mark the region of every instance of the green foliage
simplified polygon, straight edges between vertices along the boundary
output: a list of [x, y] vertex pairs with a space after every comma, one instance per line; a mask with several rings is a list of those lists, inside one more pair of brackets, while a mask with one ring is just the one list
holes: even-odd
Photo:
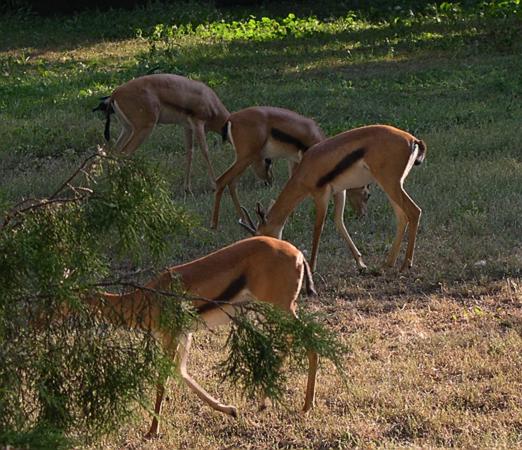
[[[138, 250], [158, 256], [166, 249], [166, 240], [191, 225], [185, 213], [173, 204], [162, 179], [151, 166], [139, 161], [120, 160], [100, 154], [90, 157], [48, 199], [29, 199], [4, 212], [0, 236], [0, 388], [0, 442], [37, 448], [70, 446], [75, 441], [94, 440], [101, 434], [113, 431], [146, 398], [151, 398], [150, 389], [172, 372], [172, 354], [165, 354], [141, 319], [150, 317], [148, 309], [131, 320], [138, 325], [130, 331], [117, 308], [99, 318], [92, 306], [104, 304], [91, 291], [93, 287], [113, 285], [138, 287], [150, 301], [159, 304], [160, 328], [174, 337], [190, 328], [197, 316], [176, 276], [166, 291], [151, 289], [115, 278], [111, 261], [116, 253], [129, 254]], [[285, 378], [282, 369], [283, 357], [313, 350], [340, 365], [341, 345], [307, 314], [298, 320], [266, 305], [253, 305], [245, 309], [255, 313], [254, 321], [245, 314], [235, 319], [229, 341], [230, 353], [224, 366], [227, 374], [247, 391], [263, 390], [269, 397], [279, 398]], [[129, 304], [124, 307], [132, 311], [143, 306]]]
[[265, 395], [280, 402], [286, 378], [283, 368], [284, 359], [288, 357], [293, 368], [306, 366], [308, 352], [314, 352], [333, 363], [338, 371], [342, 374], [347, 349], [336, 336], [323, 325], [318, 316], [302, 309], [298, 318], [269, 304], [256, 302], [242, 307], [239, 314], [233, 319], [231, 330], [227, 341], [228, 349], [227, 359], [221, 364], [224, 379], [241, 386], [248, 395], [254, 397]]
[[[330, 31], [335, 25], [338, 29], [339, 24], [331, 24], [320, 21], [314, 17], [298, 18], [294, 13], [290, 13], [285, 18], [280, 19], [265, 17], [258, 18], [252, 15], [248, 19], [227, 21], [223, 19], [219, 21], [200, 24], [195, 26], [191, 24], [184, 24], [168, 26], [157, 24], [153, 29], [149, 37], [151, 44], [160, 41], [168, 42], [183, 36], [196, 36], [204, 39], [209, 38], [227, 41], [242, 40], [264, 41], [289, 37], [304, 37], [313, 33]], [[341, 20], [342, 25], [354, 24], [353, 14]]]
[[[166, 238], [182, 231], [191, 224], [184, 212], [172, 203], [163, 181], [149, 165], [135, 161], [122, 161], [97, 155], [90, 158], [48, 199], [24, 201], [9, 211], [4, 211], [3, 225], [0, 230], [0, 378], [0, 442], [26, 443], [42, 432], [58, 446], [66, 434], [93, 437], [111, 430], [133, 410], [132, 400], [141, 399], [169, 365], [146, 330], [140, 333], [119, 331], [100, 324], [80, 299], [92, 286], [107, 279], [115, 252], [145, 250], [157, 256], [167, 249]], [[177, 325], [182, 326], [189, 323], [177, 310]], [[57, 312], [65, 309], [72, 313], [60, 318]]]

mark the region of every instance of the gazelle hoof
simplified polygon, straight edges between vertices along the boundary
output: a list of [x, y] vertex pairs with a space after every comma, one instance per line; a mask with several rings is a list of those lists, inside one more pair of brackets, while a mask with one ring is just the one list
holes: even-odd
[[363, 262], [359, 262], [358, 264], [357, 262], [357, 266], [359, 273], [366, 273], [368, 272], [368, 268]]
[[259, 412], [266, 410], [270, 405], [271, 407], [271, 402], [269, 398], [264, 398], [260, 403], [258, 407], [258, 412]]
[[401, 265], [400, 271], [402, 272], [408, 270], [412, 268], [412, 263], [407, 261], [406, 260], [402, 266]]
[[227, 409], [226, 413], [230, 415], [232, 417], [237, 419], [238, 417], [238, 413], [237, 408], [233, 406], [228, 406]]
[[160, 437], [160, 433], [157, 431], [148, 430], [150, 431], [146, 433], [143, 438], [145, 440], [150, 440], [157, 439]]
[[315, 407], [315, 403], [312, 403], [312, 404], [304, 406], [300, 414], [307, 415], [309, 411]]

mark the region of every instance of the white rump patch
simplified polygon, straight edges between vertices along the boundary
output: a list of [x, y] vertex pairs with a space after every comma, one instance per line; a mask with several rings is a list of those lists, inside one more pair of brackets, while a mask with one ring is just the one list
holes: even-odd
[[227, 136], [229, 141], [235, 150], [236, 150], [236, 148], [233, 137], [232, 132], [232, 123], [233, 122], [229, 121], [227, 123]]
[[409, 159], [402, 176], [400, 180], [401, 186], [403, 185], [404, 180], [407, 176], [411, 170], [417, 158], [419, 151], [419, 146], [416, 142], [412, 142], [411, 146], [410, 147], [412, 151], [411, 152]]

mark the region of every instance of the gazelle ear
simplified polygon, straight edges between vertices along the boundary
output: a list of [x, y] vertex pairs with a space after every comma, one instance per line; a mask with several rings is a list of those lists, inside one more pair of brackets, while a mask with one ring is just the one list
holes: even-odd
[[256, 205], [256, 212], [260, 220], [260, 224], [262, 224], [266, 223], [266, 213], [260, 202], [257, 202]]

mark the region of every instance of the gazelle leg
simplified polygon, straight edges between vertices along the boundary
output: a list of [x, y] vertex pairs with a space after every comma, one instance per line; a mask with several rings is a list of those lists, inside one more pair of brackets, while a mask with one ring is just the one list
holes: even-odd
[[403, 197], [403, 208], [408, 218], [408, 243], [406, 251], [405, 259], [401, 267], [401, 271], [412, 267], [416, 237], [422, 211], [409, 196], [404, 190], [402, 191]]
[[396, 263], [399, 254], [402, 241], [406, 229], [407, 223], [407, 218], [402, 209], [397, 203], [390, 198], [390, 201], [394, 210], [396, 218], [396, 235], [386, 261], [386, 265], [389, 267], [393, 267]]
[[226, 187], [228, 186], [237, 212], [240, 217], [244, 217], [241, 209], [235, 186], [235, 181], [246, 169], [251, 164], [251, 160], [247, 160], [237, 161], [224, 172], [216, 181], [216, 188], [213, 212], [211, 226], [211, 228], [216, 229], [218, 225], [219, 217], [220, 204], [223, 193]]
[[[151, 133], [157, 121], [157, 117], [152, 113], [145, 113], [145, 116], [135, 117], [124, 113], [120, 108], [117, 102], [114, 102], [114, 106], [117, 118], [122, 127], [122, 130], [116, 144], [116, 151], [126, 155], [132, 155], [137, 148]], [[138, 122], [141, 126], [135, 126]]]
[[126, 126], [122, 126], [122, 127], [121, 131], [114, 148], [116, 152], [121, 152], [121, 150], [129, 140], [131, 137], [133, 133], [131, 128], [127, 128]]
[[299, 164], [299, 162], [288, 160], [287, 163], [289, 178], [291, 178]]
[[367, 268], [362, 259], [362, 256], [352, 240], [345, 226], [343, 217], [344, 213], [346, 197], [346, 191], [342, 191], [334, 194], [334, 218], [336, 227], [338, 231], [347, 244], [354, 258], [359, 269], [362, 270]]
[[399, 253], [402, 240], [407, 226], [408, 228], [408, 244], [405, 259], [401, 269], [411, 268], [413, 261], [413, 256], [416, 236], [421, 214], [421, 210], [413, 201], [404, 190], [401, 184], [397, 184], [394, 188], [386, 191], [395, 212], [397, 220], [397, 230], [395, 239], [387, 259], [387, 265], [391, 267], [395, 264]]
[[237, 417], [237, 408], [231, 405], [225, 405], [220, 402], [209, 394], [188, 374], [186, 366], [192, 341], [192, 333], [189, 333], [181, 337], [178, 349], [178, 355], [180, 363], [179, 365], [179, 369], [181, 377], [191, 390], [195, 392], [198, 397], [214, 409], [229, 415], [233, 417]]
[[245, 220], [246, 220], [246, 216], [245, 218], [242, 210], [237, 192], [237, 185], [238, 177], [235, 178], [235, 179], [230, 182], [228, 186], [231, 197], [236, 210], [236, 213]]
[[318, 364], [318, 354], [312, 351], [308, 351], [307, 355], [309, 363], [307, 385], [303, 413], [308, 411], [315, 406], [315, 395], [316, 379]]
[[311, 256], [310, 265], [312, 271], [315, 271], [317, 256], [319, 245], [320, 238], [322, 233], [326, 216], [328, 206], [328, 202], [330, 194], [326, 189], [320, 195], [314, 198], [315, 205], [316, 209], [316, 216], [313, 234], [312, 252]]
[[201, 150], [206, 163], [211, 181], [212, 188], [215, 189], [216, 187], [216, 177], [210, 160], [207, 142], [205, 132], [204, 122], [199, 121], [195, 123], [195, 132], [197, 141], [199, 146]]
[[136, 130], [136, 129], [133, 130], [130, 139], [128, 139], [121, 149], [121, 154], [129, 155], [133, 154], [139, 145], [144, 142], [146, 138], [150, 135], [155, 125], [150, 125], [150, 126]]
[[263, 411], [269, 407], [271, 406], [271, 401], [267, 395], [263, 393], [262, 393], [259, 398], [259, 402], [258, 411]]
[[[145, 436], [145, 439], [151, 439], [159, 436], [160, 432], [160, 417], [162, 409], [162, 405], [165, 393], [165, 386], [168, 380], [168, 377], [159, 381], [157, 385], [155, 406], [154, 407], [154, 416], [149, 430]], [[166, 352], [173, 357], [175, 356], [175, 351], [172, 346], [172, 341], [170, 340], [167, 342], [163, 342]]]
[[192, 126], [186, 126], [184, 129], [184, 138], [186, 153], [186, 170], [184, 187], [185, 193], [191, 193], [191, 171], [193, 155], [194, 148], [193, 143], [193, 136], [194, 132]]
[[158, 383], [157, 388], [156, 400], [154, 410], [154, 415], [151, 426], [149, 430], [145, 436], [145, 439], [150, 439], [159, 436], [160, 428], [159, 421], [159, 417], [161, 413], [162, 405], [163, 400], [165, 391], [165, 387], [164, 383]]

